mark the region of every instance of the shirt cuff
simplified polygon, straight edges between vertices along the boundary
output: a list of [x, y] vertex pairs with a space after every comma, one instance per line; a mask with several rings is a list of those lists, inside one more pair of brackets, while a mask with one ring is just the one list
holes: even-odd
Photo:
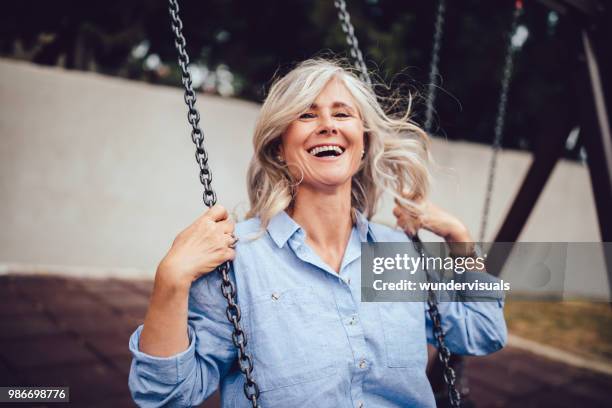
[[[493, 275], [489, 274], [484, 270], [467, 270], [456, 280], [463, 283], [475, 284], [473, 289], [467, 287], [457, 293], [461, 301], [492, 301], [497, 300], [498, 306], [503, 308], [505, 296], [505, 292], [503, 289], [503, 281]], [[484, 258], [483, 251], [480, 243], [474, 243], [474, 256]], [[482, 286], [479, 289], [478, 285]]]
[[189, 347], [184, 351], [169, 357], [160, 357], [147, 354], [139, 350], [139, 339], [144, 325], [140, 325], [130, 337], [129, 348], [133, 356], [132, 369], [136, 370], [137, 374], [154, 381], [158, 381], [165, 384], [177, 384], [183, 381], [192, 372], [196, 362], [195, 351], [195, 339], [193, 327], [188, 326]]

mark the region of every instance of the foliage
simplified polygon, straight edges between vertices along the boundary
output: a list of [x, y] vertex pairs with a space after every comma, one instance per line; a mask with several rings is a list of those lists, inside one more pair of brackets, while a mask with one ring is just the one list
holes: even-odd
[[[179, 84], [166, 1], [141, 0], [96, 2], [23, 0], [9, 3], [1, 18], [0, 53], [5, 56], [27, 59], [40, 64], [64, 66], [69, 69], [91, 70], [156, 83]], [[282, 74], [295, 62], [326, 52], [346, 53], [346, 44], [331, 0], [267, 0], [256, 2], [244, 0], [182, 0], [181, 9], [189, 51], [194, 61], [212, 70], [223, 63], [233, 74], [237, 96], [261, 102], [274, 74]], [[494, 120], [500, 84], [504, 51], [514, 2], [510, 0], [488, 1], [461, 0], [448, 2], [440, 64], [441, 86], [437, 101], [437, 131], [448, 138], [490, 143], [493, 135]], [[399, 88], [418, 92], [423, 96], [426, 88], [433, 33], [436, 1], [353, 0], [348, 5], [356, 31], [370, 68], [376, 69], [381, 78]], [[556, 24], [551, 23], [549, 9], [534, 1], [527, 3], [522, 23], [529, 31], [529, 38], [517, 57], [510, 95], [505, 147], [530, 148], [534, 133], [546, 126], [541, 121], [544, 112], [556, 108], [558, 101], [572, 100], [571, 85], [562, 64], [556, 63], [560, 40]], [[147, 55], [158, 55], [162, 69], [147, 67]], [[135, 57], [132, 50], [144, 41], [148, 46], [146, 56]], [[416, 120], [422, 119], [423, 104], [417, 106]]]

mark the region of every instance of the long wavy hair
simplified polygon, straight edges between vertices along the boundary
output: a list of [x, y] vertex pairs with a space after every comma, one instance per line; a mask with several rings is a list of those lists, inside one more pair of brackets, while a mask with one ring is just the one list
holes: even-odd
[[[283, 77], [274, 82], [260, 112], [253, 137], [254, 153], [248, 169], [247, 182], [250, 205], [246, 218], [259, 217], [264, 230], [273, 216], [291, 206], [300, 180], [295, 180], [286, 164], [278, 159], [278, 151], [282, 135], [289, 125], [308, 109], [329, 81], [336, 78], [344, 84], [354, 99], [364, 124], [365, 155], [357, 172], [352, 178], [351, 206], [370, 219], [375, 213], [382, 194], [387, 191], [405, 205], [419, 207], [414, 200], [427, 197], [431, 177], [428, 168], [430, 160], [429, 141], [426, 133], [410, 119], [412, 98], [390, 97], [378, 97], [370, 86], [363, 82], [343, 60], [317, 59], [305, 60]], [[399, 106], [404, 106], [398, 114], [391, 111]]]

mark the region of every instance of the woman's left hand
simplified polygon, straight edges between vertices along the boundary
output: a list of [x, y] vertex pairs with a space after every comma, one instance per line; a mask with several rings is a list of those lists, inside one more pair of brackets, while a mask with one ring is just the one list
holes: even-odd
[[421, 202], [422, 208], [421, 212], [413, 208], [408, 208], [400, 205], [396, 199], [396, 206], [392, 211], [397, 220], [397, 224], [411, 237], [416, 235], [421, 228], [425, 229], [443, 238], [449, 246], [452, 254], [456, 256], [468, 256], [473, 254], [474, 248], [473, 240], [466, 226], [456, 217], [439, 207], [430, 202]]

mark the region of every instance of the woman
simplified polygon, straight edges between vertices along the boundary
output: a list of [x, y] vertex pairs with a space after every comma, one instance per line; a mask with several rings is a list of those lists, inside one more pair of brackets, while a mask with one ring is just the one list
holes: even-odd
[[[407, 242], [422, 227], [444, 237], [457, 256], [469, 255], [474, 250], [454, 243], [473, 242], [463, 223], [435, 206], [414, 199], [426, 197], [428, 184], [428, 147], [425, 132], [404, 118], [387, 116], [369, 87], [334, 61], [307, 60], [274, 84], [262, 108], [254, 136], [255, 153], [249, 168], [248, 183], [251, 208], [247, 220], [236, 225], [235, 235], [233, 222], [222, 207], [214, 206], [178, 235], [158, 267], [151, 301], [144, 323], [129, 340], [133, 358], [129, 383], [133, 398], [142, 406], [189, 406], [199, 404], [220, 386], [223, 407], [249, 407], [243, 392], [244, 379], [236, 365], [236, 351], [231, 339], [232, 328], [225, 315], [226, 302], [220, 291], [220, 276], [210, 272], [223, 261], [234, 259], [232, 277], [236, 282], [242, 320], [255, 366], [254, 376], [261, 392], [259, 401], [263, 407], [432, 407], [436, 405], [426, 376], [427, 342], [434, 343], [424, 302], [388, 303], [360, 303], [360, 242]], [[501, 299], [495, 302], [440, 303], [447, 345], [455, 353], [481, 355], [500, 349], [507, 339]], [[383, 191], [393, 194], [399, 204], [393, 211], [403, 232], [369, 222]]]

